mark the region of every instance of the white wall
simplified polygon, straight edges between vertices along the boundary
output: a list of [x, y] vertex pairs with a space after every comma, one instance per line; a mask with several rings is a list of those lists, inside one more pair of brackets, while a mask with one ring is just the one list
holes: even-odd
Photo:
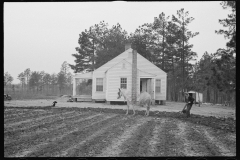
[[[108, 101], [118, 101], [117, 96], [118, 89], [120, 86], [120, 77], [126, 77], [128, 82], [128, 89], [131, 90], [132, 77], [131, 76], [132, 69], [131, 68], [132, 59], [131, 52], [132, 54], [132, 49], [130, 48], [115, 58], [111, 60], [93, 72], [93, 81], [92, 94], [93, 94], [92, 98], [95, 99], [105, 99]], [[156, 100], [166, 100], [166, 82], [167, 74], [160, 69], [149, 61], [139, 54], [137, 54], [137, 59], [138, 77], [138, 95], [140, 92], [140, 78], [144, 78], [144, 77], [143, 73], [147, 74], [145, 76], [149, 77], [149, 76], [157, 79], [157, 78], [161, 79], [161, 93], [156, 93]], [[104, 91], [102, 92], [96, 92], [96, 78], [104, 78], [104, 87], [103, 85]], [[122, 64], [124, 60], [125, 62], [126, 70], [122, 69]]]
[[[199, 93], [199, 95], [198, 95], [198, 92], [196, 92], [196, 102], [198, 102], [200, 100], [201, 103], [203, 99], [203, 94], [202, 93]], [[199, 97], [198, 96], [199, 96]]]
[[[106, 99], [106, 78], [104, 73], [97, 73], [93, 72], [92, 87], [92, 99]], [[103, 78], [103, 89], [102, 93], [101, 91], [96, 91], [96, 78]]]
[[157, 76], [156, 79], [161, 79], [161, 92], [159, 93], [155, 93], [155, 100], [166, 100], [166, 95], [167, 87], [166, 89], [167, 83], [166, 85], [167, 80], [166, 82], [167, 78], [166, 80], [167, 77], [164, 75], [160, 76]]
[[[132, 68], [131, 64], [130, 64], [125, 61], [121, 61], [123, 62], [119, 63], [110, 69], [107, 73], [108, 83], [107, 97], [107, 101], [123, 101], [123, 98], [119, 99], [117, 99], [117, 96], [118, 90], [120, 87], [120, 79], [123, 78], [127, 78], [127, 90], [131, 91], [132, 87]], [[125, 69], [122, 68], [122, 64], [125, 63]]]

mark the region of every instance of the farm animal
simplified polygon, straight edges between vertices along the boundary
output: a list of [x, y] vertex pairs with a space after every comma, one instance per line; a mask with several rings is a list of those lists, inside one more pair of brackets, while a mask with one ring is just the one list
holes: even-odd
[[151, 100], [151, 96], [148, 92], [144, 92], [140, 94], [139, 98], [139, 102], [140, 106], [146, 107], [146, 110], [145, 115], [149, 116], [147, 115], [149, 115]]
[[56, 106], [55, 105], [57, 102], [58, 101], [54, 101], [52, 104], [52, 106]]
[[[149, 114], [150, 107], [151, 101], [151, 95], [149, 93], [145, 92], [144, 92], [139, 95], [138, 96], [137, 98], [139, 101], [140, 106], [147, 107], [145, 114], [147, 117]], [[131, 106], [132, 106], [133, 111], [133, 115], [135, 115], [135, 113], [134, 104], [132, 103], [131, 92], [125, 89], [120, 89], [119, 87], [118, 96], [118, 100], [122, 96], [124, 97], [124, 101], [127, 101], [127, 109], [126, 116], [128, 113], [130, 105]]]

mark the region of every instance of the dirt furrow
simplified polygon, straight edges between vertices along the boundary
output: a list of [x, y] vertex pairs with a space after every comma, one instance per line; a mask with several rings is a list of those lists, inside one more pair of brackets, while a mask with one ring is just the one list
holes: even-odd
[[10, 114], [10, 115], [14, 113], [24, 112], [25, 110], [25, 112], [29, 110], [30, 109], [21, 109], [11, 108], [7, 108], [4, 110], [4, 114]]
[[221, 156], [221, 153], [218, 147], [210, 142], [209, 139], [206, 138], [203, 131], [196, 129], [198, 127], [202, 128], [206, 127], [202, 125], [197, 125], [188, 122], [188, 123], [185, 124], [185, 128], [184, 133], [185, 137], [188, 141], [190, 143], [186, 143], [185, 147], [186, 153], [190, 153], [195, 156]]
[[117, 119], [119, 120], [115, 123], [111, 124], [107, 126], [104, 126], [99, 130], [95, 132], [91, 135], [90, 135], [83, 140], [76, 144], [71, 146], [65, 150], [61, 151], [60, 154], [54, 155], [54, 157], [61, 157], [72, 156], [76, 157], [81, 156], [79, 157], [85, 156], [90, 153], [88, 152], [92, 150], [88, 150], [90, 146], [91, 148], [92, 146], [93, 145], [89, 146], [89, 142], [91, 142], [91, 140], [95, 140], [95, 139], [100, 137], [100, 135], [104, 134], [105, 137], [106, 135], [105, 133], [110, 130], [115, 129], [113, 128], [121, 123], [124, 123], [124, 120], [128, 119], [125, 117], [121, 117], [121, 119]]
[[148, 155], [159, 157], [164, 156], [164, 157], [173, 156], [183, 156], [181, 145], [181, 143], [178, 138], [178, 137], [175, 136], [176, 132], [178, 132], [178, 127], [176, 123], [176, 119], [172, 118], [163, 118], [159, 121], [163, 123], [157, 124], [161, 126], [159, 130], [157, 131], [155, 133], [157, 132], [158, 136], [156, 136], [156, 140], [155, 145], [153, 149], [154, 151]]
[[[46, 141], [51, 142], [62, 138], [70, 133], [77, 131], [79, 130], [73, 130], [80, 127], [78, 126], [81, 125], [81, 127], [85, 127], [89, 125], [88, 124], [84, 124], [84, 122], [97, 123], [103, 119], [104, 119], [103, 115], [101, 114], [95, 114], [97, 115], [90, 116], [86, 118], [81, 118], [74, 121], [69, 121], [65, 120], [64, 124], [62, 127], [57, 130], [52, 129], [40, 134], [38, 133], [33, 135], [29, 137], [26, 137], [22, 139], [18, 139], [18, 137], [14, 138], [18, 140], [15, 140], [13, 143], [4, 146], [4, 152], [5, 156], [10, 156], [14, 155], [17, 150], [21, 155], [22, 150], [28, 150], [32, 148], [36, 148], [36, 145], [38, 145], [42, 146], [41, 143], [46, 143]], [[102, 117], [98, 117], [102, 115]], [[60, 123], [59, 126], [61, 125]], [[81, 123], [80, 121], [81, 119]]]
[[[200, 131], [204, 134], [208, 141], [210, 143], [216, 147], [213, 148], [217, 147], [220, 153], [219, 157], [220, 156], [236, 156], [236, 150], [232, 150], [231, 148], [236, 148], [236, 145], [233, 143], [226, 143], [227, 140], [222, 137], [220, 138], [222, 139], [217, 138], [216, 132], [213, 133], [215, 134], [214, 137], [211, 133], [211, 129], [207, 129], [207, 127], [197, 127], [196, 130]], [[229, 145], [226, 145], [227, 144]]]
[[[109, 128], [100, 133], [96, 134], [94, 134], [94, 137], [89, 137], [91, 138], [86, 140], [88, 141], [83, 141], [78, 143], [77, 146], [76, 145], [74, 149], [68, 149], [67, 153], [66, 151], [64, 155], [65, 156], [72, 157], [90, 157], [94, 156], [94, 157], [102, 152], [107, 146], [107, 145], [111, 143], [113, 139], [121, 135], [124, 131], [125, 130], [135, 123], [141, 118], [139, 117], [130, 116], [126, 116], [122, 115], [124, 116], [122, 120], [121, 121], [119, 120], [113, 125]], [[63, 155], [59, 155], [62, 156], [63, 156]]]
[[49, 115], [53, 113], [53, 112], [54, 111], [50, 110], [47, 112], [43, 112], [27, 111], [23, 112], [23, 114], [19, 115], [18, 113], [16, 116], [12, 116], [7, 118], [4, 118], [4, 122], [5, 124], [17, 122], [27, 120], [30, 118], [35, 118], [45, 115]]
[[13, 114], [12, 113], [10, 114], [8, 113], [4, 113], [4, 122], [5, 122], [15, 119], [16, 117], [23, 116], [29, 114], [29, 113], [24, 112], [20, 113], [21, 112]]
[[4, 113], [4, 121], [5, 123], [13, 121], [16, 121], [17, 117], [18, 119], [28, 117], [33, 113], [31, 113], [27, 111], [23, 112], [11, 113]]
[[186, 122], [178, 121], [177, 122], [178, 130], [179, 131], [175, 132], [176, 137], [181, 141], [181, 152], [182, 152], [184, 156], [205, 156], [203, 155], [204, 153], [199, 150], [196, 149], [200, 148], [200, 146], [198, 142], [193, 141], [189, 140], [186, 134], [187, 132], [188, 124]]
[[[63, 120], [65, 116], [70, 114], [70, 115], [74, 113], [75, 115], [75, 112], [71, 111], [73, 112], [67, 112], [59, 115], [45, 116], [38, 119], [34, 121], [27, 123], [27, 125], [22, 124], [18, 126], [12, 127], [10, 128], [12, 129], [6, 128], [4, 128], [4, 137], [7, 139], [12, 137], [21, 135], [32, 130], [35, 130], [39, 128], [44, 126], [51, 125], [51, 121], [54, 121], [56, 118], [56, 121], [62, 121], [62, 118]], [[78, 116], [80, 115], [76, 115], [74, 116]], [[71, 118], [70, 116], [69, 118]]]
[[[49, 132], [53, 130], [61, 129], [67, 125], [66, 122], [63, 126], [62, 122], [63, 124], [63, 121], [69, 120], [67, 121], [73, 120], [72, 123], [76, 123], [80, 121], [87, 120], [83, 118], [85, 118], [91, 114], [93, 113], [86, 112], [83, 114], [79, 114], [67, 117], [61, 115], [55, 119], [54, 119], [51, 121], [34, 125], [25, 127], [23, 128], [17, 129], [11, 132], [11, 136], [8, 136], [4, 135], [4, 145], [6, 146], [10, 146], [16, 143], [24, 142], [26, 141], [30, 141], [31, 139], [35, 139], [36, 136], [38, 136], [43, 133]], [[75, 118], [79, 119], [76, 121], [74, 121]], [[5, 142], [6, 140], [6, 144]]]
[[148, 156], [149, 149], [150, 147], [148, 141], [149, 143], [149, 140], [152, 136], [153, 129], [155, 128], [156, 123], [152, 118], [152, 120], [141, 126], [139, 128], [129, 140], [128, 138], [127, 144], [125, 141], [121, 147], [122, 152], [118, 155], [121, 157], [144, 157]]
[[9, 112], [10, 111], [14, 111], [16, 109], [9, 108], [7, 108], [3, 111]]
[[56, 116], [68, 114], [75, 113], [75, 111], [70, 111], [72, 112], [68, 112], [59, 114], [58, 113], [56, 114], [38, 117], [39, 118], [33, 118], [22, 121], [20, 121], [13, 123], [8, 124], [4, 124], [4, 130], [8, 130], [4, 132], [4, 133], [8, 131], [9, 128], [16, 128], [17, 125], [19, 129], [22, 126], [26, 126], [26, 125], [28, 126], [32, 124], [33, 123], [42, 122], [42, 120], [49, 118], [56, 117]]
[[79, 109], [69, 108], [65, 109], [53, 108], [44, 108], [20, 109], [16, 108], [12, 109], [4, 107], [4, 157], [91, 157], [95, 156], [100, 157], [146, 157], [189, 156], [194, 156], [198, 157], [207, 156], [236, 156], [236, 134], [235, 132], [221, 127], [227, 127], [228, 120], [216, 120], [210, 123], [220, 126], [216, 127], [206, 124], [209, 119], [201, 119], [196, 116], [188, 119], [164, 116], [160, 118], [146, 117], [141, 115], [131, 116], [123, 115], [121, 111], [115, 110]]
[[[49, 137], [44, 140], [45, 141], [41, 143], [36, 146], [37, 145], [33, 145], [24, 150], [20, 152], [20, 154], [25, 152], [28, 151], [28, 154], [23, 156], [33, 157], [32, 156], [36, 157], [41, 156], [48, 156], [52, 154], [56, 154], [56, 152], [60, 150], [63, 146], [61, 145], [70, 145], [70, 144], [75, 142], [77, 137], [77, 136], [81, 135], [85, 137], [89, 135], [88, 134], [84, 134], [84, 131], [88, 131], [88, 128], [93, 129], [95, 129], [98, 125], [107, 121], [110, 119], [112, 119], [118, 115], [111, 115], [109, 116], [104, 116], [103, 119], [99, 120], [99, 118], [95, 120], [95, 121], [93, 124], [91, 121], [87, 121], [88, 124], [72, 126], [68, 126], [71, 128], [66, 128], [65, 132], [62, 133], [57, 136], [53, 136], [49, 138]], [[89, 126], [89, 124], [88, 122], [91, 122]], [[46, 145], [41, 145], [43, 143]]]
[[152, 136], [149, 140], [149, 144], [147, 145], [149, 145], [148, 156], [152, 157], [156, 155], [157, 149], [157, 144], [161, 142], [158, 142], [159, 136], [159, 132], [161, 131], [166, 120], [165, 118], [159, 118], [155, 121], [157, 121], [154, 130], [153, 128]]
[[[80, 115], [81, 113], [82, 112], [77, 112], [72, 111], [68, 112], [57, 114], [47, 116], [39, 117], [39, 119], [36, 119], [31, 122], [32, 123], [27, 123], [27, 126], [28, 127], [24, 127], [22, 126], [26, 126], [26, 125], [24, 122], [21, 126], [21, 124], [16, 127], [10, 127], [13, 128], [21, 128], [19, 129], [25, 130], [29, 128], [31, 128], [35, 126], [49, 122], [51, 122], [51, 121], [56, 119], [56, 118], [58, 119], [75, 117], [76, 115]], [[13, 131], [18, 129], [13, 129], [15, 130], [10, 130]]]
[[103, 152], [98, 155], [95, 156], [100, 157], [110, 157], [114, 156], [115, 157], [119, 156], [120, 153], [122, 153], [122, 149], [121, 146], [122, 146], [124, 142], [128, 142], [129, 139], [137, 132], [139, 127], [143, 125], [145, 125], [152, 119], [150, 118], [144, 118], [146, 117], [139, 119], [138, 121], [127, 128], [121, 135], [116, 138], [112, 140], [112, 142]]
[[105, 115], [103, 119], [102, 120], [98, 119], [98, 121], [93, 123], [86, 122], [89, 124], [84, 127], [79, 127], [78, 125], [78, 130], [67, 135], [58, 140], [51, 143], [45, 147], [40, 150], [29, 155], [30, 156], [37, 156], [52, 157], [52, 155], [59, 154], [59, 150], [60, 151], [67, 148], [73, 144], [75, 144], [77, 141], [84, 140], [90, 135], [97, 131], [105, 125], [109, 124], [107, 123], [112, 123], [115, 121], [113, 120], [120, 116], [115, 115]]

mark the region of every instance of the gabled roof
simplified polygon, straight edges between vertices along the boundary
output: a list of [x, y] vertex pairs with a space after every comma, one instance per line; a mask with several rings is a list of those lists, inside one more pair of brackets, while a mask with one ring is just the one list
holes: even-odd
[[[145, 71], [143, 71], [139, 69], [137, 69], [139, 72], [141, 77], [142, 76], [146, 76], [153, 77], [158, 76], [155, 74], [149, 73]], [[105, 74], [108, 70], [112, 69], [112, 68], [120, 63], [122, 63], [124, 60], [127, 64], [128, 62], [131, 66], [133, 64], [131, 63], [125, 59], [124, 59], [119, 62], [115, 64], [105, 71]]]
[[[94, 71], [95, 72], [105, 72], [109, 69], [115, 65], [119, 63], [123, 60], [124, 60], [131, 64], [132, 60], [132, 57], [128, 55], [132, 54], [132, 48], [130, 48], [128, 49], [103, 65]], [[152, 63], [148, 60], [138, 53], [137, 54], [137, 59], [138, 65], [137, 63], [137, 68], [143, 72], [141, 73], [145, 72], [151, 74], [156, 75], [156, 73], [166, 74], [166, 72], [165, 72]]]
[[131, 53], [132, 49], [130, 47], [129, 49], [120, 54], [114, 58], [103, 65], [94, 71], [95, 72], [103, 71], [104, 72], [111, 67], [124, 59], [128, 58], [128, 54]]

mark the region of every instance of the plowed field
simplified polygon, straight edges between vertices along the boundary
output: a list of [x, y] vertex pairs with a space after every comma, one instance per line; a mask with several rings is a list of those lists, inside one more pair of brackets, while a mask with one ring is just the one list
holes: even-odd
[[129, 115], [125, 115], [125, 110], [115, 109], [57, 108], [45, 107], [47, 108], [35, 107], [22, 108], [20, 107], [5, 107], [4, 112], [4, 157], [98, 157], [127, 157], [176, 156], [236, 156], [236, 143], [235, 120], [231, 119], [218, 119], [214, 117], [207, 117], [194, 115], [190, 118], [186, 118], [182, 115], [178, 113], [151, 112], [149, 117], [143, 116], [144, 112], [139, 110], [135, 116]]

